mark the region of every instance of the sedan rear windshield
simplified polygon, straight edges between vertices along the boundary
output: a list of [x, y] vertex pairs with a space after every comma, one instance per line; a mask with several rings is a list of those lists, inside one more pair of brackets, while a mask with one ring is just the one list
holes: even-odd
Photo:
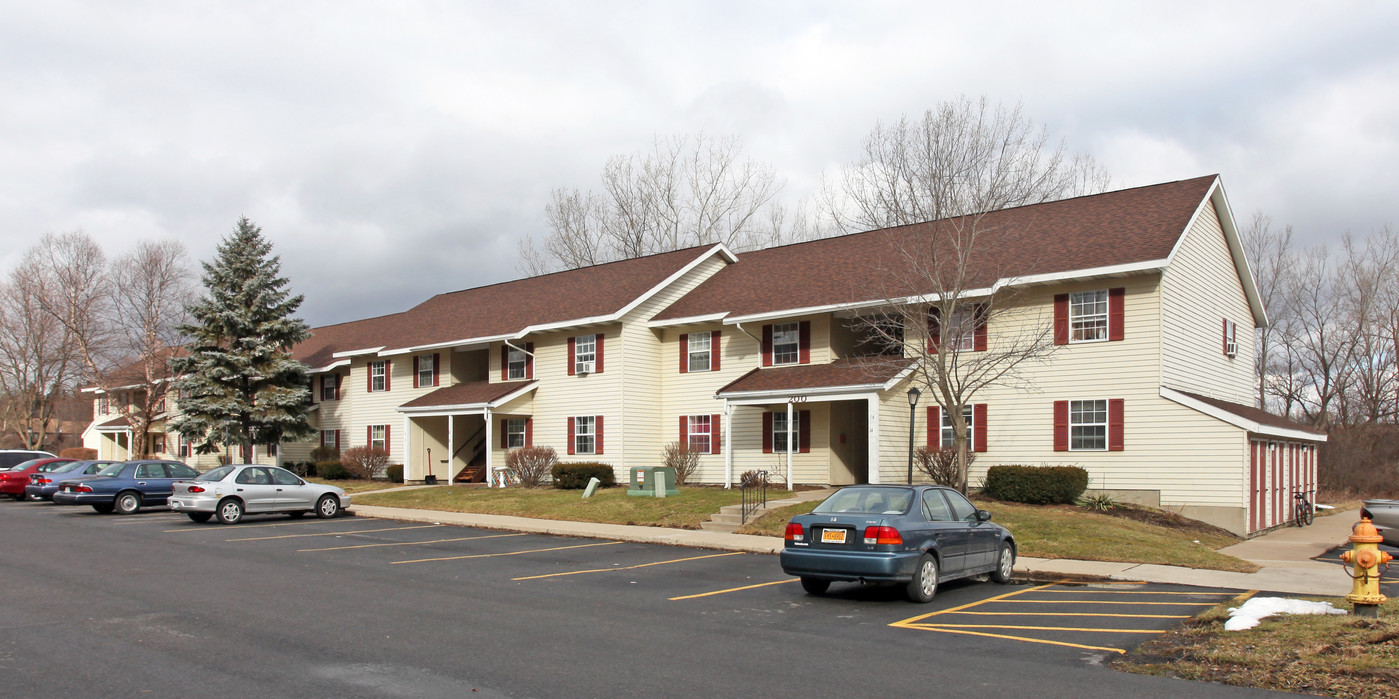
[[913, 491], [903, 488], [872, 488], [847, 488], [839, 491], [813, 509], [812, 513], [821, 514], [849, 513], [868, 514], [903, 514], [908, 510]]
[[[54, 467], [47, 470], [47, 472], [54, 473], [64, 473], [72, 471], [84, 466], [90, 462], [78, 461], [60, 462], [48, 465]], [[41, 471], [45, 469], [41, 467]]]
[[234, 468], [233, 466], [222, 466], [213, 469], [200, 475], [194, 479], [195, 481], [210, 482], [215, 482], [223, 480]]
[[103, 476], [120, 476], [127, 463], [121, 462], [117, 463], [114, 463], [98, 472], [96, 475]]

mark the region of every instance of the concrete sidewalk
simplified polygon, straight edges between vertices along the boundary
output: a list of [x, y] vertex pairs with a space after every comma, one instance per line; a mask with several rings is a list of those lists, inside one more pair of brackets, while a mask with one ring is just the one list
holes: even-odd
[[[1316, 518], [1314, 526], [1288, 527], [1220, 550], [1224, 553], [1259, 564], [1263, 569], [1252, 574], [1147, 564], [1019, 557], [1016, 562], [1016, 574], [1042, 579], [1062, 577], [1154, 582], [1307, 595], [1342, 596], [1351, 591], [1351, 581], [1339, 566], [1310, 559], [1345, 543], [1357, 514], [1351, 512]], [[711, 531], [537, 519], [521, 517], [358, 505], [351, 506], [358, 516], [522, 532], [773, 554], [783, 549], [783, 541], [775, 537], [744, 535]]]

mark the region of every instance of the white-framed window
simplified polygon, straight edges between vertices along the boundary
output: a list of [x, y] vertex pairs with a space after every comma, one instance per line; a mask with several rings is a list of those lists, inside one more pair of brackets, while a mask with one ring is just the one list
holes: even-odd
[[772, 329], [772, 362], [775, 365], [796, 364], [800, 363], [800, 324], [796, 322], [773, 324]]
[[385, 425], [372, 425], [370, 428], [370, 441], [369, 446], [373, 448], [387, 449], [387, 431]]
[[1237, 354], [1236, 325], [1232, 320], [1224, 319], [1224, 354], [1229, 357], [1235, 357]]
[[951, 315], [941, 329], [941, 346], [950, 350], [963, 351], [971, 351], [975, 349], [976, 313], [970, 310], [960, 310]]
[[507, 357], [507, 377], [511, 380], [520, 380], [528, 378], [527, 373], [527, 369], [528, 357], [525, 351], [513, 347], [509, 347]]
[[417, 386], [422, 387], [429, 387], [434, 385], [433, 378], [436, 372], [436, 354], [421, 355], [417, 359]]
[[[953, 447], [955, 442], [955, 432], [949, 412], [943, 409], [941, 420], [940, 439], [941, 447], [945, 449]], [[967, 426], [967, 442], [969, 449], [975, 444], [974, 437], [976, 427], [974, 423], [974, 413], [972, 405], [965, 405], [963, 411], [964, 420]]]
[[327, 448], [334, 449], [338, 449], [338, 430], [321, 430], [321, 446]]
[[522, 418], [513, 418], [505, 421], [505, 430], [506, 434], [505, 441], [506, 447], [511, 449], [518, 448], [526, 447], [526, 419]]
[[700, 332], [698, 333], [690, 333], [687, 340], [688, 366], [688, 372], [709, 371], [712, 366], [712, 355], [713, 349], [712, 344], [713, 332]]
[[178, 454], [180, 458], [190, 458], [193, 452], [192, 443], [182, 436], [178, 437]]
[[[584, 374], [596, 372], [596, 335], [585, 335], [574, 338], [574, 368], [575, 374]], [[514, 364], [512, 359], [511, 372], [511, 377], [514, 378]], [[524, 378], [523, 373], [524, 369], [522, 361], [520, 378]]]
[[688, 431], [687, 440], [688, 446], [691, 452], [702, 454], [709, 454], [713, 452], [711, 415], [692, 415], [687, 418]]
[[330, 374], [321, 376], [321, 401], [338, 400], [338, 387], [339, 385], [338, 374]]
[[98, 401], [98, 414], [103, 415], [108, 414], [111, 408], [111, 404], [109, 396], [104, 394], [99, 396]]
[[[772, 437], [773, 453], [784, 453], [788, 451], [787, 413], [782, 411], [772, 413]], [[793, 424], [791, 432], [793, 440], [792, 451], [799, 451], [800, 445], [801, 413], [798, 411], [793, 413]]]
[[372, 392], [378, 392], [387, 390], [387, 363], [384, 359], [379, 361], [373, 361], [369, 363], [370, 380], [369, 390]]
[[581, 416], [574, 418], [574, 454], [594, 454], [596, 450], [596, 416]]
[[1074, 292], [1070, 294], [1069, 305], [1070, 342], [1091, 342], [1108, 340], [1108, 291], [1104, 290]]
[[1108, 449], [1108, 400], [1075, 400], [1069, 402], [1069, 447], [1071, 451], [1104, 451]]

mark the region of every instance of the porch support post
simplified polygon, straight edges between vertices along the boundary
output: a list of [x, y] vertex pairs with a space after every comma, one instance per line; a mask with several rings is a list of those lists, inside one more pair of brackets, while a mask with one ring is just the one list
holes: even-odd
[[446, 470], [448, 481], [448, 486], [454, 484], [455, 467], [454, 447], [455, 441], [454, 437], [455, 415], [447, 414], [447, 445], [448, 461]]
[[880, 443], [879, 426], [880, 422], [879, 407], [879, 397], [877, 393], [867, 398], [867, 426], [868, 431], [867, 448], [867, 478], [870, 484], [881, 484], [879, 459], [880, 451]]
[[786, 439], [786, 446], [787, 474], [786, 479], [789, 490], [794, 490], [793, 475], [793, 456], [794, 446], [793, 441], [794, 437], [793, 422], [794, 408], [790, 397], [787, 404]]
[[733, 406], [725, 398], [724, 405], [725, 426], [723, 425], [724, 432], [725, 476], [724, 489], [731, 489], [733, 480], [733, 436], [734, 428], [732, 422]]
[[[493, 470], [492, 446], [494, 443], [493, 439], [491, 411], [489, 407], [483, 408], [485, 451], [485, 476], [487, 481], [488, 487], [494, 487], [493, 479], [494, 475]], [[505, 487], [503, 482], [500, 487]]]
[[403, 461], [405, 465], [404, 474], [404, 483], [407, 483], [413, 471], [411, 463], [411, 454], [414, 453], [411, 447], [412, 436], [411, 431], [411, 417], [407, 414], [403, 414], [403, 426], [401, 442], [401, 447], [404, 456]]

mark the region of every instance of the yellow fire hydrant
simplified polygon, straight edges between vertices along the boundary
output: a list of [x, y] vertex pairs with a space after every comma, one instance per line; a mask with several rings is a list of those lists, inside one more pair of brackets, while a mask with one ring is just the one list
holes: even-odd
[[1387, 597], [1381, 593], [1379, 586], [1380, 574], [1379, 566], [1392, 560], [1392, 556], [1386, 552], [1379, 550], [1378, 546], [1383, 540], [1369, 518], [1365, 517], [1353, 527], [1353, 533], [1347, 539], [1353, 543], [1353, 550], [1341, 553], [1341, 560], [1352, 565], [1353, 590], [1345, 599], [1353, 603], [1356, 615], [1373, 618], [1378, 617], [1378, 606], [1386, 601]]

